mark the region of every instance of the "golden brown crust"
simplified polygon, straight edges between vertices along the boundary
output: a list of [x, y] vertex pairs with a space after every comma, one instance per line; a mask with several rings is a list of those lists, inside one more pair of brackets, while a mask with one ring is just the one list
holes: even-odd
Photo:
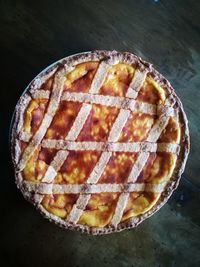
[[[13, 163], [15, 168], [16, 182], [17, 186], [22, 192], [25, 198], [36, 206], [43, 215], [51, 221], [55, 222], [58, 225], [67, 229], [76, 230], [90, 234], [105, 234], [113, 232], [118, 232], [124, 229], [133, 228], [161, 208], [166, 202], [178, 185], [180, 180], [181, 174], [183, 173], [189, 151], [189, 137], [188, 122], [181, 103], [170, 83], [148, 63], [144, 61], [140, 58], [128, 52], [122, 53], [114, 51], [96, 51], [94, 52], [88, 52], [79, 54], [62, 59], [40, 74], [31, 82], [26, 91], [20, 99], [16, 107], [13, 119], [13, 123], [11, 135], [11, 151]], [[19, 161], [20, 150], [18, 142], [18, 138], [21, 122], [23, 119], [23, 114], [28, 102], [31, 98], [30, 92], [34, 92], [38, 85], [40, 85], [46, 81], [60, 66], [64, 67], [65, 65], [72, 66], [89, 60], [98, 61], [106, 57], [108, 62], [114, 62], [120, 58], [128, 64], [133, 64], [142, 71], [148, 71], [148, 75], [158, 82], [168, 94], [170, 103], [174, 103], [174, 107], [177, 109], [180, 123], [182, 124], [183, 129], [180, 144], [180, 151], [178, 155], [177, 163], [172, 176], [165, 188], [156, 204], [150, 210], [143, 214], [137, 216], [119, 224], [115, 227], [113, 226], [109, 226], [101, 228], [94, 227], [90, 227], [78, 224], [77, 225], [63, 220], [45, 210], [41, 204], [36, 201], [36, 196], [30, 192], [26, 190], [26, 188], [22, 182], [22, 175], [16, 171], [17, 165]]]

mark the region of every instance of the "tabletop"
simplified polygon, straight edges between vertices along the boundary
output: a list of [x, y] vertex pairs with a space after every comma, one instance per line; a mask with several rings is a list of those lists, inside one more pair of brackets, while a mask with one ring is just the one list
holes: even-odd
[[[200, 266], [200, 211], [199, 207], [200, 197], [200, 99], [200, 2], [195, 0], [143, 0], [139, 1], [123, 0], [116, 0], [42, 1], [18, 1], [0, 1], [0, 22], [1, 80], [0, 100], [2, 109], [1, 116], [1, 167], [3, 171], [1, 175], [0, 200], [1, 205], [0, 236], [0, 266], [91, 266], [149, 267]], [[182, 102], [189, 121], [191, 144], [191, 149], [187, 164], [179, 186], [166, 205], [153, 216], [134, 229], [103, 236], [92, 236], [64, 230], [48, 222], [28, 203], [24, 199], [14, 183], [14, 175], [11, 162], [8, 141], [9, 126], [14, 108], [18, 99], [29, 82], [42, 70], [50, 64], [59, 59], [72, 54], [97, 49], [130, 51], [148, 61], [171, 82]]]

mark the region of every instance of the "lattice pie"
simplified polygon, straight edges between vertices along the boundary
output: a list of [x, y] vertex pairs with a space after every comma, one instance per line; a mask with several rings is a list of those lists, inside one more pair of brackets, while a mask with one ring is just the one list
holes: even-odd
[[187, 158], [189, 147], [189, 137], [186, 117], [181, 104], [169, 82], [148, 63], [130, 53], [121, 53], [114, 51], [96, 51], [71, 56], [61, 60], [43, 72], [32, 81], [16, 106], [11, 138], [12, 150], [12, 156], [15, 168], [16, 182], [26, 199], [30, 201], [49, 219], [66, 228], [94, 234], [108, 233], [134, 227], [158, 210], [167, 200], [177, 186]]

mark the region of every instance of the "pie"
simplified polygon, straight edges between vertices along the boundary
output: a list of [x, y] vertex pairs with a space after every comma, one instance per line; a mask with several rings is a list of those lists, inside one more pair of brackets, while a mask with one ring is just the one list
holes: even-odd
[[184, 169], [189, 149], [189, 136], [186, 116], [183, 110], [182, 105], [169, 82], [148, 63], [128, 52], [106, 51], [93, 51], [79, 54], [64, 58], [51, 66], [36, 77], [30, 84], [16, 106], [13, 120], [11, 136], [11, 148], [17, 185], [26, 199], [33, 203], [45, 217], [67, 229], [73, 229], [92, 234], [102, 234], [120, 231], [124, 229], [133, 228], [157, 211], [168, 199], [179, 183], [180, 177]]

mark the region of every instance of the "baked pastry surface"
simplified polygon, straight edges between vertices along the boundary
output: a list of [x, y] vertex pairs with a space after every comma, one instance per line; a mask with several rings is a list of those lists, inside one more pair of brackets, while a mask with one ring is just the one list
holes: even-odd
[[30, 201], [49, 219], [68, 229], [74, 229], [93, 234], [108, 233], [134, 227], [158, 210], [167, 200], [177, 186], [185, 165], [189, 149], [189, 138], [187, 120], [180, 101], [176, 95], [170, 83], [149, 64], [131, 53], [122, 53], [114, 51], [94, 51], [68, 57], [59, 61], [35, 78], [28, 87], [16, 106], [11, 136], [12, 156], [15, 169], [16, 182], [26, 199]]

